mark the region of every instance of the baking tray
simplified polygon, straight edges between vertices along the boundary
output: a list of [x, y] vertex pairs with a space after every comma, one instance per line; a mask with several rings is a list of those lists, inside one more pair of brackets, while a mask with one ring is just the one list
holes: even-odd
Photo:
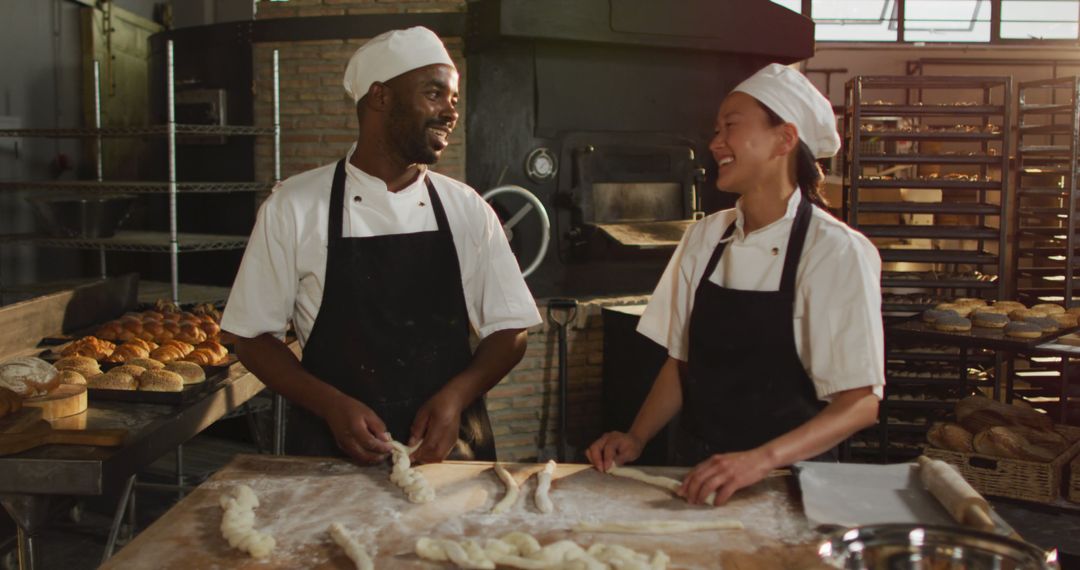
[[1080, 326], [1069, 327], [1031, 339], [1007, 337], [1002, 329], [992, 329], [973, 326], [970, 331], [958, 332], [937, 331], [932, 325], [921, 321], [921, 314], [912, 318], [887, 326], [887, 332], [895, 338], [902, 338], [949, 345], [1022, 352], [1033, 350], [1039, 345], [1075, 331], [1080, 330]]
[[[91, 400], [173, 405], [183, 405], [200, 399], [217, 388], [222, 381], [228, 378], [229, 364], [221, 366], [203, 366], [207, 378], [204, 382], [186, 386], [181, 392], [164, 392], [133, 390], [88, 389], [88, 396]], [[230, 354], [230, 360], [235, 361], [235, 356]]]

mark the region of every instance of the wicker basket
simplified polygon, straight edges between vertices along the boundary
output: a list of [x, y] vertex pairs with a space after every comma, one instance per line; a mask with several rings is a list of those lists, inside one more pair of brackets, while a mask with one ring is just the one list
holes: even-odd
[[1080, 454], [1069, 464], [1069, 481], [1067, 493], [1067, 499], [1072, 502], [1080, 503]]
[[[925, 448], [924, 453], [929, 457], [942, 460], [955, 466], [969, 483], [983, 495], [1004, 497], [1043, 503], [1051, 503], [1062, 497], [1062, 483], [1068, 475], [1065, 470], [1070, 461], [1080, 453], [1080, 439], [1076, 439], [1068, 449], [1052, 461], [1047, 463], [1008, 459], [975, 453], [964, 453], [929, 447]], [[1080, 483], [1074, 470], [1069, 495], [1080, 494]], [[1080, 436], [1080, 428], [1069, 426], [1058, 426], [1074, 439]]]

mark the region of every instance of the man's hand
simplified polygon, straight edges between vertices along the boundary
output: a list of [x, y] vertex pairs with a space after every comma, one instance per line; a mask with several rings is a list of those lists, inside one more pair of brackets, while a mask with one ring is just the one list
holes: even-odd
[[340, 449], [355, 460], [363, 464], [372, 464], [384, 461], [392, 449], [385, 439], [386, 427], [384, 423], [373, 410], [364, 404], [352, 398], [342, 396], [323, 416], [333, 434]]
[[604, 434], [586, 450], [586, 455], [590, 463], [600, 472], [605, 473], [616, 465], [623, 465], [638, 458], [643, 450], [644, 444], [641, 440], [634, 436], [626, 433], [613, 431]]
[[716, 492], [715, 506], [726, 502], [734, 492], [762, 480], [773, 468], [766, 453], [759, 448], [746, 451], [714, 455], [696, 466], [684, 479], [682, 486], [676, 493], [692, 504], [704, 504], [709, 494]]
[[418, 411], [410, 430], [409, 447], [422, 440], [422, 445], [411, 455], [414, 463], [436, 463], [444, 460], [458, 439], [461, 416], [465, 406], [452, 390], [443, 389], [426, 402]]

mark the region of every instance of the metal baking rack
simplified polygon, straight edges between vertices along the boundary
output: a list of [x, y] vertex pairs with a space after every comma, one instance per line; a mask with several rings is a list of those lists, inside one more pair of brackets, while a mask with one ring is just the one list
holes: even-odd
[[[139, 194], [166, 194], [169, 198], [169, 232], [123, 231], [110, 238], [63, 238], [30, 234], [0, 234], [0, 244], [30, 243], [42, 247], [98, 250], [101, 277], [107, 275], [106, 252], [166, 252], [170, 258], [170, 292], [172, 301], [180, 303], [179, 253], [244, 249], [248, 236], [196, 234], [181, 233], [178, 229], [177, 198], [180, 194], [248, 192], [269, 191], [274, 184], [250, 182], [179, 182], [176, 163], [177, 139], [189, 136], [273, 136], [274, 182], [280, 180], [280, 140], [279, 51], [273, 49], [273, 123], [271, 127], [236, 125], [179, 124], [175, 122], [176, 106], [174, 75], [174, 47], [172, 39], [166, 43], [166, 102], [167, 120], [165, 124], [127, 127], [105, 127], [101, 126], [100, 79], [98, 62], [94, 61], [94, 107], [93, 128], [22, 129], [0, 129], [0, 137], [95, 138], [96, 166], [96, 181], [7, 181], [0, 183], [0, 191], [9, 190], [134, 193]], [[107, 181], [103, 179], [103, 139], [117, 137], [165, 137], [167, 145], [168, 176], [166, 181]]]
[[[1005, 244], [1008, 225], [1008, 199], [1012, 80], [1004, 77], [857, 76], [846, 83], [842, 167], [844, 197], [842, 211], [845, 221], [874, 241], [882, 257], [882, 309], [887, 321], [915, 314], [945, 300], [960, 297], [1005, 298]], [[883, 461], [905, 460], [918, 454], [929, 426], [951, 412], [957, 398], [993, 385], [1000, 366], [996, 354], [979, 348], [949, 347], [949, 353], [930, 349], [934, 342], [886, 337], [886, 397], [880, 407], [879, 424], [857, 435], [850, 450], [856, 459]]]

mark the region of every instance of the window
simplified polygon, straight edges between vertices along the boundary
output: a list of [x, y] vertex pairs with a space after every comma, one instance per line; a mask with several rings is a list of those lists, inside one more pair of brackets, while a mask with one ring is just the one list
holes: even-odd
[[991, 2], [987, 0], [905, 0], [904, 41], [919, 42], [989, 42], [991, 38]]
[[1005, 39], [1054, 40], [1068, 39], [1076, 40], [1078, 36], [1078, 17], [1080, 17], [1080, 0], [1002, 0], [1001, 25], [1000, 36]]
[[815, 38], [819, 41], [894, 41], [898, 40], [897, 27], [897, 0], [816, 0], [811, 4], [811, 16], [816, 24]]

